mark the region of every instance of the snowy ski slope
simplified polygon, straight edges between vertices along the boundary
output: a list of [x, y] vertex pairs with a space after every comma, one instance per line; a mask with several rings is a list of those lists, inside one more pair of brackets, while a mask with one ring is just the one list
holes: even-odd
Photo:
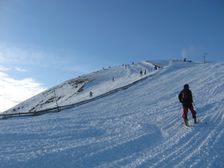
[[[4, 112], [5, 114], [16, 113], [27, 113], [31, 112], [34, 113], [42, 110], [54, 108], [58, 105], [59, 106], [65, 106], [92, 99], [96, 97], [104, 94], [121, 87], [126, 86], [134, 82], [147, 77], [156, 73], [153, 63], [147, 62], [149, 61], [145, 61], [140, 63], [129, 65], [123, 65], [115, 67], [111, 67], [107, 69], [105, 69], [89, 74], [80, 76], [80, 77], [66, 81], [63, 83], [33, 97]], [[140, 71], [146, 72], [146, 74], [140, 75]], [[90, 98], [90, 90], [94, 94]]]
[[[72, 168], [90, 168], [94, 167], [101, 168], [113, 168], [117, 167], [132, 168], [143, 167], [164, 168], [168, 167], [185, 168], [220, 168], [224, 167], [224, 113], [223, 109], [224, 93], [224, 63], [217, 63], [199, 64], [174, 62], [170, 66], [161, 69], [155, 74], [125, 90], [122, 90], [108, 96], [74, 108], [65, 110], [59, 113], [51, 113], [35, 117], [17, 118], [13, 118], [6, 120], [0, 120], [1, 124], [0, 129], [0, 167], [5, 168]], [[200, 123], [188, 129], [182, 125], [181, 112], [181, 106], [176, 98], [184, 83], [189, 83], [191, 89], [193, 93], [195, 103], [200, 121]]]

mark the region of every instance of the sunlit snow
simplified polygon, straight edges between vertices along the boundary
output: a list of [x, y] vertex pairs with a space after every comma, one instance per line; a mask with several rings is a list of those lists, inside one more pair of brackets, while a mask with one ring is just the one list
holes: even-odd
[[[198, 64], [194, 63], [174, 62], [164, 65], [158, 70], [154, 70], [154, 66], [146, 61], [135, 65], [120, 66], [81, 76], [82, 82], [74, 84], [74, 80], [67, 81], [11, 109], [8, 113], [21, 111], [37, 110], [55, 106], [54, 95], [53, 91], [55, 90], [59, 106], [86, 100], [120, 87], [127, 85], [146, 77], [139, 75], [139, 69], [147, 69], [146, 79], [136, 83], [125, 89], [118, 90], [113, 93], [82, 105], [59, 112], [30, 117], [19, 117], [0, 120], [0, 167], [9, 168], [66, 168], [88, 168], [92, 167], [105, 168], [126, 167], [124, 168], [149, 167], [159, 168], [174, 167], [181, 168], [185, 167], [198, 168], [224, 168], [224, 114], [223, 110], [224, 92], [224, 63], [218, 63]], [[181, 115], [181, 106], [178, 101], [177, 96], [185, 83], [189, 84], [193, 93], [194, 101], [198, 115], [199, 123], [189, 128], [183, 127]], [[89, 94], [91, 90], [93, 94], [91, 98]], [[48, 101], [51, 97], [52, 102]], [[192, 121], [189, 113], [190, 122]]]

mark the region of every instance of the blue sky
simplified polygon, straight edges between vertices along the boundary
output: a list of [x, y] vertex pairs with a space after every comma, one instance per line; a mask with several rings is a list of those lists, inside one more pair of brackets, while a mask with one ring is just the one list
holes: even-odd
[[40, 83], [46, 88], [53, 86], [73, 77], [100, 69], [104, 67], [146, 60], [176, 59], [180, 58], [184, 55], [190, 57], [192, 60], [201, 61], [205, 52], [209, 61], [224, 61], [224, 0], [0, 0], [0, 70], [15, 80], [22, 80], [28, 78], [32, 78], [36, 83]]

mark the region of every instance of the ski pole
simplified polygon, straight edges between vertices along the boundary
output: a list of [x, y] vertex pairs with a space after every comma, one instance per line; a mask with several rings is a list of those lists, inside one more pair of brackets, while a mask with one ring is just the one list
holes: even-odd
[[[183, 108], [181, 104], [179, 104], [180, 110], [180, 115], [178, 112], [178, 120], [180, 117], [181, 121], [182, 121], [182, 118]], [[182, 123], [183, 123], [184, 122], [182, 122]]]
[[199, 116], [198, 113], [199, 115], [198, 109], [194, 102], [193, 101], [193, 105], [195, 109], [197, 117], [198, 122], [200, 122]]

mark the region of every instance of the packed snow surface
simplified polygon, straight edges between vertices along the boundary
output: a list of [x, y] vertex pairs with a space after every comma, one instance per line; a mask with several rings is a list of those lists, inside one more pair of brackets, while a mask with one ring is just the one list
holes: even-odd
[[[89, 168], [93, 167], [102, 168], [109, 168], [122, 167], [126, 168], [147, 167], [161, 168], [169, 167], [184, 168], [182, 167], [201, 168], [220, 168], [224, 167], [224, 113], [223, 109], [224, 95], [224, 63], [215, 63], [201, 64], [173, 62], [169, 66], [163, 67], [156, 72], [152, 70], [154, 74], [124, 90], [122, 90], [80, 106], [65, 110], [58, 113], [51, 113], [34, 117], [24, 117], [12, 118], [5, 120], [0, 120], [0, 168], [37, 168]], [[198, 117], [199, 123], [188, 128], [184, 127], [182, 123], [181, 112], [181, 106], [176, 98], [185, 83], [189, 84], [192, 91]], [[85, 85], [83, 91], [88, 93], [88, 89], [102, 91], [108, 91], [116, 86], [111, 86], [111, 75], [109, 72], [104, 76], [95, 80], [80, 82]], [[120, 71], [119, 87], [130, 83], [130, 79], [122, 72], [137, 80], [136, 72], [130, 67], [130, 72], [117, 70], [122, 67], [113, 67], [111, 73]], [[61, 89], [60, 95], [64, 95], [60, 103], [68, 103], [75, 100], [67, 97], [67, 89]], [[192, 119], [190, 113], [188, 115], [191, 123]], [[108, 83], [104, 80], [108, 76]], [[32, 102], [30, 106], [36, 103]], [[64, 101], [67, 98], [68, 102]], [[28, 104], [27, 101], [24, 106]]]

